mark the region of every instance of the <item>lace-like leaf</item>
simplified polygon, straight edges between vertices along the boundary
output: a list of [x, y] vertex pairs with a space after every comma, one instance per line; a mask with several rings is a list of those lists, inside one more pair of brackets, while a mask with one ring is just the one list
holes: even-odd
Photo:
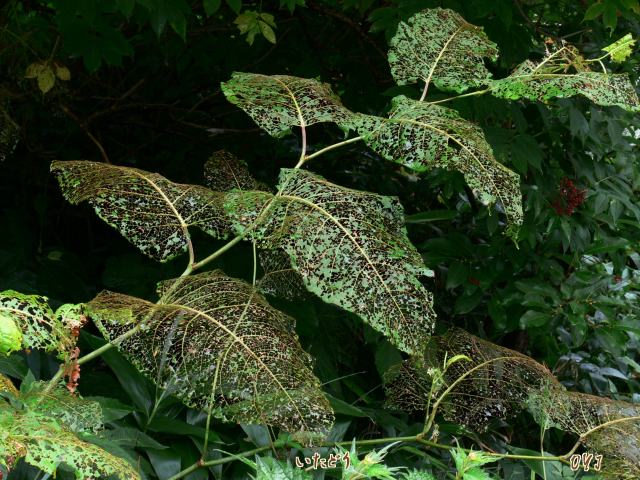
[[516, 68], [512, 74], [505, 78], [493, 81], [491, 85], [491, 92], [494, 96], [510, 100], [515, 100], [523, 98], [536, 101], [546, 102], [555, 98], [565, 98], [581, 95], [598, 105], [607, 106], [618, 106], [629, 111], [637, 111], [640, 107], [640, 102], [634, 87], [627, 74], [612, 74], [582, 70], [575, 73], [566, 73], [558, 72], [557, 63], [537, 63], [527, 60]]
[[21, 348], [42, 349], [50, 353], [58, 352], [61, 359], [75, 347], [76, 339], [72, 334], [72, 327], [76, 325], [76, 318], [69, 315], [65, 316], [61, 314], [70, 306], [61, 307], [60, 314], [54, 314], [49, 305], [46, 297], [35, 295], [27, 295], [11, 290], [0, 292], [0, 316], [6, 316], [16, 324], [21, 333]]
[[52, 162], [51, 170], [56, 174], [65, 198], [73, 204], [88, 201], [101, 219], [116, 229], [145, 254], [154, 259], [164, 262], [186, 251], [190, 237], [187, 227], [196, 226], [216, 238], [224, 238], [226, 234], [224, 219], [220, 208], [222, 195], [200, 186], [177, 184], [169, 181], [160, 175], [133, 168], [116, 166], [103, 163], [84, 161]]
[[402, 207], [397, 199], [349, 189], [329, 183], [323, 178], [303, 170], [282, 169], [277, 195], [261, 192], [229, 192], [225, 206], [238, 233], [258, 224], [248, 234], [261, 248], [272, 249], [281, 248], [290, 256], [292, 267], [301, 275], [308, 290], [316, 294], [326, 302], [335, 304], [360, 316], [375, 329], [387, 336], [397, 347], [406, 352], [419, 352], [432, 331], [435, 315], [432, 309], [432, 296], [415, 277], [433, 274], [424, 265], [421, 257], [407, 238]]
[[352, 114], [341, 104], [340, 100], [331, 90], [329, 85], [315, 80], [283, 75], [270, 76], [258, 74], [235, 72], [229, 81], [222, 83], [222, 90], [229, 101], [242, 109], [262, 128], [275, 137], [280, 137], [289, 133], [292, 126], [307, 126], [321, 122], [334, 122], [341, 124], [348, 120]]
[[[600, 473], [606, 479], [638, 479], [640, 455], [640, 406], [566, 390], [547, 368], [527, 356], [478, 338], [460, 329], [452, 329], [443, 336], [433, 337], [423, 356], [411, 358], [389, 370], [385, 376], [385, 387], [389, 406], [403, 410], [423, 410], [450, 388], [443, 401], [445, 418], [478, 431], [483, 430], [492, 418], [507, 419], [525, 409], [529, 410], [539, 424], [545, 428], [555, 427], [578, 435], [589, 451], [604, 455], [603, 469]], [[459, 354], [467, 356], [471, 361], [452, 362], [445, 372], [442, 385], [433, 389], [435, 393], [429, 402], [433, 379], [442, 371], [445, 360]]]
[[95, 434], [104, 429], [102, 406], [97, 402], [83, 399], [72, 395], [63, 384], [49, 392], [45, 393], [46, 382], [36, 382], [27, 393], [23, 393], [20, 399], [27, 408], [38, 411], [47, 416], [57, 420], [70, 430], [77, 433], [88, 433]]
[[204, 166], [205, 184], [211, 189], [215, 191], [225, 191], [233, 189], [248, 190], [261, 190], [265, 189], [263, 185], [252, 177], [245, 162], [234, 155], [221, 149], [220, 151], [214, 152]]
[[528, 401], [528, 406], [536, 421], [547, 428], [554, 427], [584, 437], [583, 442], [589, 451], [604, 454], [603, 469], [599, 474], [608, 479], [637, 479], [640, 472], [640, 406], [629, 403], [576, 392], [568, 392], [562, 386], [552, 383], [545, 388], [533, 392]]
[[113, 339], [137, 325], [143, 325], [144, 329], [122, 343], [119, 347], [141, 371], [192, 407], [205, 408], [213, 402], [218, 406], [217, 415], [240, 423], [259, 423], [273, 425], [301, 435], [325, 435], [333, 422], [333, 414], [311, 369], [311, 358], [301, 347], [294, 331], [294, 320], [271, 307], [249, 284], [214, 271], [162, 282], [160, 288], [161, 301], [156, 304], [121, 294], [104, 292], [90, 302], [89, 307], [92, 317], [107, 339]]
[[442, 369], [445, 359], [461, 354], [469, 357], [470, 361], [459, 361], [451, 364], [445, 372], [442, 385], [434, 391], [436, 398], [454, 384], [443, 403], [443, 412], [446, 419], [466, 426], [477, 431], [483, 431], [493, 419], [507, 419], [522, 411], [532, 390], [539, 388], [553, 377], [548, 369], [527, 356], [476, 337], [460, 329], [452, 329], [443, 336], [433, 337], [423, 356], [405, 361], [404, 365], [392, 369], [386, 377], [387, 385], [388, 403], [396, 408], [412, 410], [423, 410], [429, 402], [432, 377], [428, 369]]
[[369, 147], [388, 160], [393, 161], [419, 172], [438, 167], [461, 172], [470, 188], [483, 204], [490, 205], [498, 200], [506, 215], [508, 224], [507, 233], [517, 239], [518, 230], [523, 221], [522, 200], [519, 184], [519, 176], [501, 164], [494, 158], [492, 150], [479, 127], [460, 117], [456, 111], [446, 108], [414, 101], [401, 95], [393, 100], [392, 114], [387, 118], [359, 114], [352, 121], [351, 125], [362, 136]]
[[293, 301], [294, 300], [303, 299], [309, 295], [301, 275], [292, 267], [290, 259], [286, 252], [280, 249], [274, 250], [261, 250], [259, 253], [260, 264], [264, 271], [264, 273], [258, 284], [258, 288], [265, 294], [271, 295]]
[[484, 85], [489, 81], [491, 75], [484, 65], [483, 58], [487, 57], [494, 61], [497, 57], [497, 46], [488, 39], [482, 28], [469, 24], [457, 13], [448, 9], [436, 8], [422, 11], [410, 17], [407, 23], [400, 22], [397, 32], [390, 42], [388, 57], [392, 75], [398, 84], [402, 85], [424, 81], [428, 84], [431, 80], [441, 90], [461, 93], [469, 88]]
[[59, 464], [65, 464], [71, 468], [77, 480], [106, 477], [112, 475], [122, 480], [140, 479], [140, 477], [133, 467], [124, 460], [114, 456], [98, 447], [82, 440], [68, 428], [51, 417], [30, 409], [16, 410], [6, 402], [0, 400], [0, 464], [10, 469], [20, 458], [54, 477]]

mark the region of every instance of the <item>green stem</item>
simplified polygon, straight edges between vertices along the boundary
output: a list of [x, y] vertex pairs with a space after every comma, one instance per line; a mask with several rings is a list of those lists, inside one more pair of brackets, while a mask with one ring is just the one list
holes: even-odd
[[[220, 459], [209, 461], [200, 461], [173, 476], [168, 480], [178, 480], [184, 477], [200, 468], [224, 464], [237, 460], [243, 457], [248, 457], [269, 450], [272, 446], [265, 446], [255, 449], [243, 452]], [[389, 437], [356, 441], [357, 446], [375, 445], [387, 443], [402, 442], [415, 442], [431, 448], [435, 448], [443, 450], [449, 450], [458, 449], [459, 447], [450, 445], [446, 445], [431, 441], [422, 439], [420, 434], [412, 436]], [[558, 461], [564, 463], [568, 463], [566, 459], [569, 455], [553, 456], [517, 455], [488, 452], [483, 452], [483, 454], [501, 459], [525, 460], [540, 461]], [[317, 446], [320, 447], [331, 447], [338, 446], [349, 447], [353, 442], [345, 441], [343, 442], [325, 442]], [[459, 449], [468, 453], [476, 450], [461, 448]]]
[[[112, 348], [119, 343], [136, 334], [141, 328], [140, 324], [118, 337], [111, 342], [107, 343], [101, 347], [78, 359], [76, 363], [82, 365], [96, 358]], [[65, 364], [61, 364], [59, 369], [48, 383], [46, 388], [43, 391], [43, 396], [51, 392], [62, 378], [65, 370]]]
[[269, 450], [272, 446], [264, 446], [235, 455], [216, 460], [206, 461], [199, 461], [168, 479], [169, 480], [178, 480], [201, 468], [225, 464], [237, 460], [241, 457], [247, 457]]
[[242, 234], [237, 236], [230, 241], [222, 247], [204, 259], [198, 262], [195, 262], [191, 267], [190, 273], [195, 270], [200, 268], [219, 257], [238, 243], [244, 239], [244, 238], [250, 230], [246, 229]]
[[485, 94], [491, 91], [491, 88], [487, 88], [485, 89], [472, 92], [465, 94], [460, 95], [453, 97], [449, 97], [441, 100], [430, 102], [427, 103], [431, 104], [436, 104], [448, 102], [454, 100], [455, 100], [466, 97], [477, 96]]
[[319, 156], [329, 151], [355, 142], [360, 141], [364, 139], [361, 135], [344, 141], [333, 144], [322, 149], [312, 154], [306, 156], [303, 163]]

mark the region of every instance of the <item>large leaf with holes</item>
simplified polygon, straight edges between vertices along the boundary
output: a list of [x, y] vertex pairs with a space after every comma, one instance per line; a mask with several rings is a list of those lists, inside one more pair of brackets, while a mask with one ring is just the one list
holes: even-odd
[[52, 418], [32, 411], [16, 411], [4, 402], [0, 402], [0, 463], [9, 468], [18, 460], [22, 458], [28, 463], [53, 476], [59, 465], [64, 464], [71, 468], [77, 480], [83, 480], [87, 478], [100, 478], [112, 475], [122, 480], [130, 480], [140, 478], [136, 471], [124, 460], [114, 456], [98, 447], [83, 441], [72, 432]]
[[[478, 338], [460, 329], [453, 328], [444, 335], [434, 337], [422, 355], [407, 360], [402, 364], [391, 369], [386, 375], [386, 391], [389, 405], [402, 410], [423, 410], [446, 390], [450, 389], [443, 402], [444, 415], [446, 419], [479, 431], [484, 430], [491, 420], [510, 418], [524, 409], [531, 390], [539, 388], [553, 377], [547, 369], [529, 357]], [[446, 370], [440, 384], [431, 391], [432, 378], [431, 369], [442, 369], [447, 359], [456, 355], [464, 355], [469, 358], [452, 363]], [[434, 398], [429, 399], [429, 393], [434, 393]]]
[[204, 169], [205, 183], [211, 190], [218, 191], [225, 191], [233, 189], [250, 190], [260, 190], [266, 188], [252, 176], [245, 162], [236, 156], [224, 150], [220, 150], [213, 153], [205, 164]]
[[75, 345], [77, 338], [73, 333], [82, 325], [82, 315], [79, 306], [67, 304], [62, 306], [55, 312], [49, 306], [47, 298], [39, 295], [27, 295], [11, 290], [0, 292], [0, 353], [5, 353], [26, 348], [31, 349], [42, 349], [50, 353], [58, 353], [61, 358], [65, 357]]
[[328, 85], [315, 80], [283, 75], [269, 75], [235, 72], [229, 81], [222, 83], [222, 90], [229, 101], [242, 109], [262, 128], [275, 137], [280, 137], [289, 133], [292, 126], [304, 127], [321, 122], [329, 122], [344, 123], [351, 115]]
[[401, 85], [415, 83], [421, 80], [427, 83], [433, 82], [440, 90], [462, 92], [469, 88], [486, 84], [492, 76], [484, 64], [484, 58], [497, 59], [497, 46], [488, 39], [482, 28], [469, 24], [457, 13], [448, 9], [436, 8], [422, 11], [414, 15], [406, 22], [400, 22], [397, 32], [391, 40], [388, 58], [392, 74], [397, 83]]
[[493, 81], [490, 86], [492, 95], [509, 100], [525, 99], [544, 102], [558, 98], [565, 98], [581, 95], [598, 105], [607, 106], [618, 106], [629, 111], [637, 111], [640, 107], [640, 102], [634, 87], [627, 74], [613, 74], [586, 70], [582, 67], [573, 73], [566, 73], [558, 68], [558, 62], [551, 61], [546, 64], [544, 60], [538, 63], [527, 60], [516, 68], [511, 75], [505, 78]]
[[222, 195], [200, 186], [173, 183], [160, 175], [133, 168], [86, 161], [52, 162], [51, 170], [56, 174], [65, 198], [73, 204], [88, 201], [99, 216], [148, 256], [159, 261], [167, 261], [185, 251], [190, 243], [189, 227], [196, 226], [216, 238], [226, 237], [224, 217], [220, 209]]
[[518, 230], [523, 221], [522, 200], [519, 184], [519, 176], [498, 162], [484, 136], [482, 129], [476, 125], [460, 117], [455, 110], [435, 105], [415, 101], [403, 96], [393, 98], [391, 115], [387, 118], [365, 115], [358, 115], [352, 119], [351, 127], [356, 129], [370, 147], [387, 160], [393, 161], [419, 172], [438, 167], [461, 172], [470, 188], [482, 203], [488, 205], [499, 202], [506, 216], [508, 226], [507, 233], [516, 238]]
[[320, 383], [312, 373], [310, 356], [303, 351], [294, 330], [294, 320], [271, 307], [252, 286], [240, 280], [229, 278], [218, 270], [162, 282], [159, 287], [160, 301], [155, 303], [117, 293], [103, 292], [88, 304], [91, 316], [107, 339], [112, 340], [138, 325], [143, 329], [118, 346], [138, 369], [190, 406], [205, 409], [214, 404], [217, 416], [238, 422], [268, 424], [305, 436], [325, 436], [333, 421], [333, 413], [320, 388]]
[[[461, 424], [476, 431], [484, 431], [492, 420], [506, 420], [526, 409], [530, 411], [537, 422], [545, 429], [553, 427], [578, 435], [590, 451], [604, 455], [603, 469], [600, 473], [606, 479], [638, 479], [640, 456], [640, 408], [636, 405], [566, 390], [547, 368], [527, 356], [476, 337], [455, 327], [442, 336], [434, 337], [422, 355], [415, 356], [391, 368], [385, 375], [385, 388], [388, 406], [405, 411], [423, 411], [441, 397], [441, 406], [446, 420]], [[444, 364], [455, 355], [464, 355], [467, 359], [450, 363], [445, 370]]]
[[569, 392], [553, 382], [543, 389], [533, 392], [527, 402], [529, 408], [537, 422], [545, 428], [554, 427], [583, 437], [583, 442], [589, 452], [596, 452], [603, 455], [602, 469], [599, 473], [604, 479], [629, 480], [640, 478], [640, 407], [636, 404], [575, 392]]
[[396, 198], [341, 187], [307, 171], [292, 169], [282, 169], [276, 196], [266, 192], [229, 192], [225, 207], [238, 233], [244, 234], [257, 241], [260, 247], [268, 249], [283, 249], [290, 257], [292, 266], [301, 276], [307, 288], [327, 302], [335, 304], [358, 315], [402, 350], [408, 352], [419, 351], [433, 329], [435, 315], [432, 309], [432, 296], [418, 280], [419, 276], [433, 274], [424, 265], [421, 257], [407, 238], [402, 207]]

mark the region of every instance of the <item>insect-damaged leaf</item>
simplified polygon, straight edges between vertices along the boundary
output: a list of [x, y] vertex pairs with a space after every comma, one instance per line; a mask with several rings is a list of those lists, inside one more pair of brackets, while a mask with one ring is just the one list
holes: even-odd
[[526, 99], [545, 102], [555, 98], [564, 98], [582, 95], [597, 105], [608, 106], [618, 106], [626, 110], [637, 111], [640, 107], [640, 102], [634, 87], [627, 74], [612, 74], [590, 70], [589, 65], [573, 47], [564, 47], [537, 63], [528, 60], [519, 65], [509, 77], [492, 81], [490, 87], [492, 95], [509, 100]]
[[598, 472], [601, 477], [608, 480], [632, 480], [640, 478], [640, 409], [638, 405], [576, 392], [568, 392], [561, 386], [551, 383], [548, 387], [531, 395], [528, 401], [528, 406], [537, 422], [546, 428], [554, 427], [583, 437], [583, 442], [589, 452], [596, 452], [603, 455], [602, 469]]
[[115, 228], [146, 255], [160, 261], [166, 261], [185, 251], [190, 240], [188, 227], [196, 226], [216, 238], [226, 238], [225, 220], [221, 209], [222, 195], [200, 186], [173, 183], [160, 175], [133, 168], [116, 166], [103, 163], [84, 161], [53, 162], [51, 170], [56, 174], [65, 198], [74, 204], [87, 200], [101, 218]]
[[27, 410], [16, 410], [3, 401], [0, 401], [0, 464], [11, 468], [18, 459], [24, 458], [25, 462], [53, 476], [61, 463], [71, 468], [77, 480], [106, 477], [112, 475], [121, 480], [139, 479], [140, 477], [133, 467], [124, 460], [115, 456], [96, 446], [82, 440], [67, 428], [54, 419], [35, 411]]
[[229, 152], [220, 150], [213, 153], [205, 164], [204, 169], [205, 182], [208, 187], [215, 191], [225, 191], [233, 189], [248, 190], [261, 190], [266, 188], [255, 180], [249, 171], [245, 162]]
[[[13, 351], [24, 348], [42, 349], [50, 353], [58, 353], [60, 358], [64, 358], [75, 345], [77, 339], [73, 334], [73, 330], [80, 327], [82, 323], [81, 313], [79, 307], [74, 305], [62, 305], [55, 314], [49, 305], [46, 297], [35, 295], [27, 295], [11, 290], [0, 292], [0, 324], [5, 327], [1, 330], [8, 335], [11, 331], [6, 327], [12, 324], [18, 329], [12, 328], [14, 339]], [[8, 340], [4, 338], [0, 340]]]
[[408, 360], [401, 365], [390, 370], [386, 376], [386, 389], [390, 406], [405, 410], [424, 410], [429, 403], [433, 404], [435, 397], [429, 400], [432, 378], [431, 369], [443, 369], [445, 361], [455, 355], [465, 355], [469, 360], [461, 360], [450, 364], [434, 393], [436, 397], [452, 386], [443, 403], [444, 415], [446, 419], [479, 431], [485, 430], [489, 422], [495, 419], [508, 419], [523, 410], [532, 389], [539, 388], [549, 377], [553, 378], [548, 370], [531, 358], [512, 350], [504, 348], [469, 334], [463, 330], [455, 328], [448, 331], [445, 335], [434, 337], [421, 355]]
[[497, 46], [488, 39], [482, 28], [469, 24], [457, 13], [448, 9], [435, 8], [422, 11], [410, 17], [407, 23], [400, 22], [397, 32], [390, 42], [388, 57], [392, 75], [399, 85], [415, 83], [421, 80], [427, 83], [432, 82], [441, 90], [461, 93], [469, 88], [487, 84], [491, 75], [484, 65], [483, 57], [495, 60], [497, 56]]
[[328, 85], [312, 79], [307, 79], [284, 75], [276, 75], [270, 76], [258, 74], [235, 72], [229, 81], [222, 83], [222, 90], [229, 101], [242, 109], [262, 128], [275, 137], [280, 137], [289, 133], [292, 126], [307, 126], [321, 122], [335, 122], [341, 124], [350, 118], [351, 112], [344, 107]]
[[227, 277], [218, 270], [162, 282], [159, 289], [161, 299], [157, 304], [118, 293], [103, 292], [89, 303], [89, 313], [107, 339], [112, 340], [138, 325], [145, 326], [142, 330], [121, 343], [119, 347], [138, 369], [190, 406], [205, 409], [213, 403], [217, 407], [214, 411], [218, 416], [241, 423], [257, 423], [277, 426], [306, 438], [325, 435], [333, 423], [333, 413], [321, 390], [319, 381], [312, 373], [310, 356], [304, 352], [294, 331], [294, 320], [271, 307], [253, 287], [240, 280]]
[[257, 285], [260, 291], [266, 294], [275, 296], [286, 299], [291, 301], [303, 299], [309, 295], [301, 275], [295, 270], [291, 264], [291, 260], [285, 251], [281, 249], [273, 249], [271, 250], [261, 250], [259, 253], [260, 264], [264, 272]]
[[[441, 406], [446, 420], [458, 423], [476, 431], [485, 430], [492, 419], [507, 419], [527, 409], [544, 429], [555, 427], [578, 435], [589, 450], [604, 455], [603, 469], [599, 473], [607, 480], [632, 479], [638, 478], [638, 462], [640, 458], [640, 408], [636, 405], [580, 393], [567, 391], [546, 367], [527, 356], [476, 337], [455, 327], [442, 336], [433, 337], [423, 355], [415, 356], [389, 370], [385, 376], [385, 386], [388, 407], [408, 411], [425, 410], [429, 404], [433, 406], [437, 398], [443, 397]], [[456, 355], [464, 355], [468, 360], [451, 362], [445, 372], [444, 363]]]
[[419, 172], [438, 167], [461, 172], [470, 188], [483, 204], [490, 205], [498, 200], [506, 215], [508, 226], [507, 233], [517, 239], [518, 230], [523, 221], [522, 202], [518, 175], [501, 164], [495, 159], [491, 148], [485, 139], [483, 132], [478, 126], [460, 117], [455, 110], [435, 105], [415, 101], [403, 96], [393, 98], [391, 115], [387, 118], [359, 114], [354, 117], [351, 124], [363, 138], [369, 147], [388, 160], [393, 161]]
[[360, 316], [375, 329], [387, 336], [397, 347], [406, 352], [418, 352], [431, 333], [435, 317], [431, 295], [422, 285], [416, 277], [433, 274], [424, 265], [421, 257], [407, 238], [402, 207], [396, 198], [348, 189], [328, 182], [323, 178], [303, 170], [282, 169], [276, 196], [266, 192], [229, 192], [225, 206], [238, 233], [245, 233], [257, 242], [259, 247], [267, 249], [281, 248], [289, 255], [292, 267], [300, 274], [307, 288], [328, 303], [333, 303]]

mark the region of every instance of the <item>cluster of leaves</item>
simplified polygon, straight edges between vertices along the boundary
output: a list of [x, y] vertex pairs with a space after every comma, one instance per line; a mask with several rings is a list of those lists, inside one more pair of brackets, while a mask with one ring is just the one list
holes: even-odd
[[[180, 279], [173, 262], [161, 268], [122, 256], [118, 273], [142, 264], [147, 272], [128, 281], [112, 270], [103, 283], [132, 295], [105, 292], [88, 303], [88, 312], [105, 337], [118, 345], [134, 365], [156, 384], [156, 394], [124, 387], [137, 406], [130, 420], [144, 431], [187, 433], [202, 456], [213, 459], [219, 452], [206, 450], [216, 436], [210, 429], [210, 415], [237, 422], [266, 424], [294, 432], [304, 444], [325, 435], [341, 440], [343, 418], [362, 427], [370, 419], [392, 436], [408, 428], [411, 417], [392, 417], [372, 404], [368, 381], [342, 379], [320, 392], [320, 382], [336, 379], [339, 361], [355, 372], [358, 355], [343, 356], [350, 343], [362, 337], [374, 353], [379, 373], [400, 357], [381, 337], [346, 315], [352, 313], [414, 359], [423, 355], [439, 311], [439, 327], [449, 319], [497, 337], [519, 330], [521, 345], [551, 364], [578, 366], [558, 372], [568, 385], [603, 394], [634, 391], [635, 318], [636, 262], [638, 208], [632, 200], [638, 189], [631, 116], [639, 104], [629, 76], [606, 71], [632, 54], [633, 37], [613, 42], [594, 37], [604, 56], [589, 44], [584, 55], [565, 43], [538, 45], [542, 59], [509, 62], [510, 53], [492, 42], [498, 23], [522, 30], [506, 15], [516, 7], [498, 2], [498, 21], [474, 5], [474, 18], [487, 18], [489, 36], [452, 10], [437, 8], [410, 17], [420, 6], [402, 0], [378, 9], [363, 1], [344, 6], [372, 15], [374, 28], [389, 33], [391, 74], [398, 84], [386, 93], [393, 98], [387, 114], [366, 104], [380, 105], [381, 100], [347, 101], [367, 114], [345, 108], [334, 92], [344, 90], [295, 76], [237, 73], [222, 85], [222, 92], [274, 138], [300, 128], [304, 132], [299, 166], [316, 157], [306, 152], [309, 126], [329, 121], [356, 135], [344, 144], [363, 142], [378, 155], [400, 166], [381, 166], [368, 151], [347, 164], [349, 189], [329, 160], [318, 168], [336, 183], [299, 168], [282, 170], [273, 190], [249, 176], [246, 166], [227, 154], [216, 154], [205, 167], [206, 187], [173, 182], [140, 168], [113, 167], [90, 122], [117, 111], [130, 93], [126, 92], [104, 111], [80, 120], [68, 107], [64, 92], [74, 82], [51, 82], [51, 71], [63, 81], [70, 56], [80, 56], [91, 71], [103, 61], [116, 65], [133, 54], [133, 30], [142, 39], [147, 22], [159, 37], [167, 24], [185, 41], [188, 31], [226, 24], [217, 14], [222, 2], [203, 1], [204, 16], [190, 16], [186, 2], [143, 2], [103, 2], [75, 8], [52, 1], [50, 8], [61, 38], [46, 55], [26, 55], [18, 61], [17, 76], [37, 79], [24, 88], [49, 92], [46, 100], [75, 122], [108, 162], [56, 162], [52, 168], [71, 203], [88, 201], [99, 216], [151, 258], [167, 262], [188, 252], [188, 268]], [[580, 436], [604, 421], [632, 415], [630, 406], [615, 406], [565, 392], [560, 403], [547, 400], [538, 381], [514, 386], [514, 398], [504, 400], [499, 380], [482, 377], [460, 382], [466, 389], [449, 391], [442, 403], [444, 418], [478, 431], [494, 426], [473, 412], [456, 413], [473, 402], [464, 393], [499, 393], [503, 404], [478, 402], [495, 417], [531, 404], [537, 421]], [[234, 235], [253, 244], [253, 283], [217, 272], [189, 275], [218, 257], [198, 259], [201, 247]], [[162, 463], [171, 459], [171, 476], [198, 460], [186, 453], [181, 461], [148, 438], [126, 445], [145, 454], [137, 459], [141, 473], [164, 477]], [[438, 371], [444, 359], [437, 353], [438, 363], [419, 366], [430, 402], [466, 373], [463, 358]], [[241, 11], [242, 2], [227, 2], [248, 41], [261, 34], [272, 43], [276, 16], [261, 10]], [[352, 475], [392, 475], [395, 470], [380, 463], [385, 452], [391, 464], [411, 461], [389, 448], [354, 462]], [[6, 351], [34, 347], [18, 315], [1, 317]], [[568, 1], [550, 15], [540, 13], [542, 2], [525, 2], [533, 28], [552, 29], [572, 6]], [[452, 450], [459, 478], [483, 478], [482, 454]], [[348, 341], [330, 348], [313, 340], [322, 327], [343, 330], [349, 324]], [[572, 196], [570, 213], [554, 211], [553, 202], [567, 189], [567, 176], [581, 193], [580, 203]], [[11, 13], [29, 31], [45, 17], [14, 3]], [[260, 459], [249, 466], [259, 472], [303, 474], [281, 463]], [[12, 152], [17, 124], [5, 110], [2, 151]], [[44, 338], [56, 337], [60, 315], [42, 312]], [[615, 453], [630, 449], [607, 436], [591, 446]], [[458, 333], [466, 342], [444, 350], [446, 355], [464, 353], [479, 341]], [[527, 358], [521, 379], [533, 379], [545, 369]], [[501, 75], [483, 61], [494, 61], [500, 49], [500, 69], [521, 63], [510, 75]], [[245, 431], [255, 445], [266, 447], [264, 432], [245, 425]], [[153, 303], [145, 276], [165, 279]], [[423, 468], [443, 460], [414, 450]], [[462, 93], [479, 99], [473, 103], [442, 96], [442, 92]], [[576, 427], [566, 419], [578, 411], [589, 421]], [[172, 405], [167, 395], [174, 395], [197, 410]], [[318, 298], [343, 310], [326, 315]], [[293, 303], [269, 302], [255, 288]], [[430, 478], [422, 470], [400, 473], [408, 478]], [[502, 99], [552, 103], [550, 109]], [[425, 81], [422, 99], [408, 84]], [[386, 193], [398, 193], [411, 215], [405, 217], [400, 201]], [[477, 207], [476, 202], [497, 206], [498, 214]], [[309, 8], [326, 11], [326, 2], [309, 2]], [[281, 2], [300, 16], [299, 2]], [[44, 262], [59, 262], [59, 252], [52, 251]], [[349, 25], [347, 16], [328, 10], [337, 20]], [[280, 154], [297, 148], [285, 139]], [[589, 107], [576, 94], [607, 108]], [[358, 408], [345, 402], [348, 397], [369, 407]], [[119, 379], [124, 369], [108, 360]], [[112, 52], [100, 41], [112, 37]], [[434, 104], [451, 100], [456, 109]], [[48, 352], [61, 350], [54, 338]], [[297, 325], [286, 312], [306, 321]], [[504, 366], [483, 373], [503, 374]], [[520, 245], [497, 234], [501, 229]], [[314, 372], [308, 349], [318, 361]], [[622, 19], [631, 6], [619, 7]], [[175, 42], [165, 54], [175, 56]], [[407, 61], [409, 51], [421, 61]], [[141, 376], [135, 381], [152, 389]], [[638, 438], [632, 428], [624, 436]], [[187, 412], [186, 424], [176, 419]]]

